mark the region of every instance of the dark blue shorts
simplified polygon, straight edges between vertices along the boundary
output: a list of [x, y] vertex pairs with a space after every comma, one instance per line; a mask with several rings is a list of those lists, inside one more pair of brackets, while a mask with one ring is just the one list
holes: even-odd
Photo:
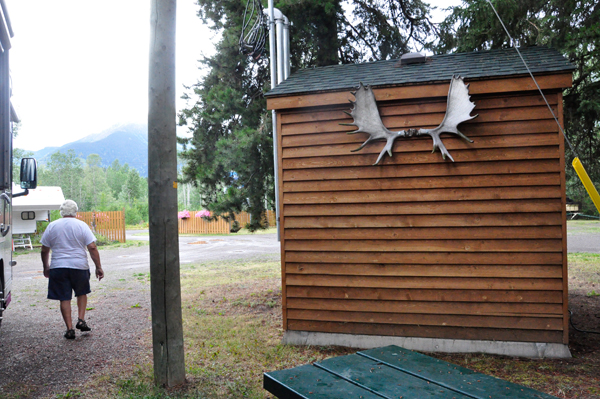
[[73, 291], [75, 292], [75, 296], [85, 295], [91, 293], [90, 284], [90, 271], [88, 270], [65, 268], [57, 268], [49, 270], [48, 294], [47, 298], [55, 300], [71, 300]]

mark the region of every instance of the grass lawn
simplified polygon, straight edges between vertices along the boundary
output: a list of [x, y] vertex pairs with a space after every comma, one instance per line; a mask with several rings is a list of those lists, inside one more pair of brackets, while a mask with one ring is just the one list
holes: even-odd
[[[240, 261], [223, 263], [208, 263], [182, 266], [182, 289], [187, 385], [169, 391], [154, 387], [151, 360], [151, 341], [149, 331], [145, 337], [146, 355], [131, 367], [110, 367], [90, 382], [85, 389], [71, 392], [72, 397], [88, 397], [85, 390], [90, 389], [97, 398], [269, 398], [268, 393], [262, 389], [262, 372], [293, 367], [326, 358], [355, 352], [356, 350], [337, 347], [309, 347], [287, 346], [279, 344], [283, 335], [280, 310], [281, 300], [280, 262]], [[563, 398], [600, 398], [600, 336], [571, 331], [572, 359], [549, 359], [537, 360], [478, 354], [429, 354], [441, 359], [520, 384]], [[600, 254], [569, 254], [571, 281], [570, 306], [576, 308], [579, 327], [597, 329], [600, 312], [600, 297], [590, 293], [599, 291], [600, 275]]]
[[600, 234], [600, 221], [596, 220], [567, 220], [567, 227], [568, 235], [573, 235], [589, 233], [594, 234]]
[[292, 367], [330, 357], [355, 352], [351, 349], [284, 346], [280, 344], [283, 333], [281, 326], [281, 287], [280, 262], [240, 261], [207, 263], [196, 265], [182, 265], [181, 270], [185, 355], [188, 383], [179, 389], [168, 391], [154, 387], [151, 359], [151, 340], [149, 331], [145, 337], [148, 355], [132, 368], [112, 368], [89, 383], [86, 389], [73, 390], [69, 394], [73, 397], [89, 397], [88, 392], [94, 392], [94, 397], [117, 398], [266, 398], [268, 393], [262, 389], [262, 373], [266, 371]]

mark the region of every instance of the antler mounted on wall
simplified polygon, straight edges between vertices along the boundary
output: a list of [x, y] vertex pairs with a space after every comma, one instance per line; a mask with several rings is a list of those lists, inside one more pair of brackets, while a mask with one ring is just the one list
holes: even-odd
[[392, 154], [392, 147], [395, 140], [400, 137], [409, 137], [427, 135], [431, 136], [433, 140], [433, 152], [439, 148], [444, 160], [447, 156], [450, 160], [454, 161], [444, 145], [440, 137], [440, 133], [453, 133], [468, 141], [473, 142], [458, 130], [457, 126], [461, 123], [477, 117], [469, 115], [475, 107], [474, 103], [470, 101], [468, 87], [460, 76], [453, 76], [450, 83], [445, 117], [440, 125], [433, 129], [411, 129], [395, 132], [389, 130], [384, 126], [379, 114], [374, 94], [370, 86], [364, 86], [361, 82], [357, 91], [352, 93], [355, 97], [355, 101], [350, 101], [354, 106], [348, 115], [353, 116], [354, 122], [345, 124], [358, 127], [358, 129], [348, 134], [366, 133], [370, 136], [360, 147], [352, 151], [358, 151], [371, 141], [380, 140], [387, 140], [387, 142], [374, 165], [379, 163], [386, 151], [391, 158]]

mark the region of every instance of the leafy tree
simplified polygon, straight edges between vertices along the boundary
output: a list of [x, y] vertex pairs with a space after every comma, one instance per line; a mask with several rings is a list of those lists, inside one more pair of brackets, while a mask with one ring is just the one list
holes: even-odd
[[[600, 88], [600, 7], [596, 0], [493, 0], [494, 5], [503, 19], [517, 46], [546, 45], [557, 49], [576, 66], [573, 78], [573, 86], [564, 92], [564, 117], [566, 134], [596, 185], [600, 184], [600, 98], [597, 94]], [[452, 12], [442, 24], [439, 43], [433, 47], [436, 52], [459, 52], [510, 47], [509, 40], [500, 23], [487, 2], [483, 0], [463, 0], [462, 6], [453, 8]], [[584, 203], [586, 212], [596, 212], [572, 167], [567, 167], [567, 195]], [[568, 164], [573, 158], [575, 154], [566, 146]]]
[[180, 183], [178, 187], [178, 208], [180, 211], [185, 210], [201, 210], [203, 206], [201, 197], [200, 196], [198, 190], [194, 189], [193, 185], [188, 183]]
[[107, 183], [111, 190], [113, 198], [118, 198], [125, 183], [130, 169], [128, 164], [121, 165], [118, 159], [115, 159], [111, 165], [106, 171], [106, 177]]
[[[182, 156], [185, 162], [182, 181], [193, 185], [199, 192], [204, 204], [213, 214], [232, 218], [235, 213], [245, 209], [252, 215], [252, 221], [248, 227], [252, 231], [264, 227], [261, 223], [265, 208], [274, 208], [274, 189], [271, 114], [266, 112], [266, 104], [263, 94], [270, 89], [268, 63], [264, 58], [257, 63], [244, 58], [239, 52], [238, 44], [246, 0], [199, 0], [199, 17], [222, 36], [216, 47], [216, 54], [201, 61], [207, 73], [184, 97], [189, 100], [189, 107], [180, 113], [180, 124], [188, 127], [192, 134], [191, 139], [181, 141], [185, 146]], [[275, 5], [294, 23], [290, 30], [291, 69], [395, 57], [413, 46], [423, 46], [434, 28], [427, 18], [429, 8], [424, 2], [417, 0], [281, 0]], [[345, 16], [344, 8], [349, 10], [349, 17]]]
[[86, 195], [86, 202], [88, 210], [93, 210], [98, 209], [101, 204], [106, 204], [108, 201], [107, 194], [110, 194], [110, 189], [107, 184], [105, 171], [101, 166], [101, 157], [97, 154], [90, 154], [86, 160], [86, 165], [84, 171], [84, 177], [83, 182]]
[[83, 181], [83, 165], [81, 159], [77, 157], [74, 151], [70, 148], [66, 153], [58, 152], [53, 153], [45, 168], [40, 168], [39, 181], [39, 185], [56, 186], [61, 186], [65, 198], [74, 200], [78, 205], [80, 209], [85, 209], [87, 205], [86, 198], [84, 194]]
[[[100, 156], [96, 154], [89, 155], [84, 164], [71, 149], [68, 153], [57, 152], [51, 155], [50, 161], [45, 165], [39, 166], [38, 172], [40, 185], [60, 186], [66, 198], [74, 199], [78, 203], [80, 211], [116, 211], [125, 210], [126, 224], [136, 224], [148, 221], [147, 182], [135, 169], [131, 169], [127, 164], [121, 165], [117, 159], [109, 168], [103, 168]], [[16, 151], [18, 157], [21, 153]], [[117, 196], [112, 194], [116, 192]]]
[[125, 202], [130, 203], [141, 198], [143, 190], [142, 185], [145, 181], [140, 177], [138, 172], [134, 169], [130, 169], [123, 184], [119, 198]]
[[13, 138], [19, 137], [18, 136], [20, 130], [21, 124], [20, 122], [13, 122], [12, 125], [12, 134]]

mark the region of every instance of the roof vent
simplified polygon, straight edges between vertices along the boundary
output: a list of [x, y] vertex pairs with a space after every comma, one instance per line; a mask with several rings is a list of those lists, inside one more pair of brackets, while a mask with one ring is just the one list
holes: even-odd
[[422, 54], [417, 52], [418, 53], [407, 53], [402, 55], [400, 61], [400, 65], [404, 65], [420, 63], [425, 63], [426, 61], [426, 56]]

